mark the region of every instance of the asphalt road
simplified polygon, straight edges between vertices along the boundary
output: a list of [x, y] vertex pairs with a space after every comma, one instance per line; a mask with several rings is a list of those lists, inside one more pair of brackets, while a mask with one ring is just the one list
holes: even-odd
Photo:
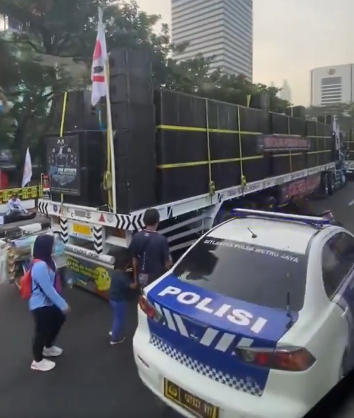
[[[14, 286], [3, 284], [0, 288], [0, 417], [53, 418], [63, 418], [74, 416], [85, 418], [99, 416], [106, 418], [116, 418], [120, 416], [127, 418], [177, 418], [174, 413], [164, 414], [159, 405], [151, 394], [141, 384], [136, 372], [132, 354], [131, 339], [136, 323], [136, 306], [131, 303], [127, 326], [127, 342], [118, 346], [110, 346], [106, 335], [110, 327], [111, 313], [107, 303], [81, 290], [67, 290], [67, 297], [72, 310], [58, 342], [65, 350], [54, 371], [47, 373], [34, 372], [30, 370], [31, 352], [32, 321], [25, 302], [21, 300]], [[331, 394], [308, 417], [345, 418], [354, 417], [354, 376], [351, 376]], [[326, 200], [317, 201], [313, 203], [315, 210], [332, 209], [337, 219], [354, 232], [354, 205], [348, 205], [354, 201], [354, 183], [350, 183], [347, 187]]]

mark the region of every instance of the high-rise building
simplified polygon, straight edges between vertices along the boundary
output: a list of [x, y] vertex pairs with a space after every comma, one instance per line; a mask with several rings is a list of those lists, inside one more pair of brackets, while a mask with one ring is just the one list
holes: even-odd
[[341, 65], [318, 68], [311, 70], [311, 99], [310, 97], [311, 106], [325, 106], [342, 103], [349, 103], [354, 101], [354, 64], [344, 64], [346, 65]]
[[206, 57], [216, 56], [211, 66], [211, 71], [220, 68], [226, 73], [237, 74], [244, 74], [251, 79], [253, 75], [253, 0], [171, 0], [172, 6], [172, 41], [177, 44], [187, 41], [189, 46], [184, 53], [175, 55], [176, 59], [183, 60], [194, 58], [199, 52]]
[[292, 94], [290, 86], [287, 80], [284, 80], [283, 84], [280, 91], [279, 92], [278, 97], [283, 100], [285, 100], [291, 103], [292, 101]]

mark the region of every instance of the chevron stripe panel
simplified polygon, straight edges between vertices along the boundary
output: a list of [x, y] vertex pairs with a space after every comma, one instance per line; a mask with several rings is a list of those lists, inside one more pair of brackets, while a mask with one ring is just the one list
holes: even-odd
[[143, 218], [144, 214], [139, 214], [141, 215], [138, 215], [131, 217], [131, 224], [135, 230], [139, 230], [143, 229], [145, 225], [144, 226]]
[[61, 236], [62, 240], [64, 244], [68, 243], [69, 234], [68, 227], [68, 220], [63, 218], [60, 218]]
[[94, 248], [97, 254], [101, 254], [103, 251], [103, 234], [102, 227], [100, 226], [95, 226], [94, 225], [93, 230]]
[[129, 229], [129, 228], [131, 224], [131, 219], [130, 215], [124, 215], [116, 214], [117, 224], [117, 228], [125, 230]]
[[42, 214], [48, 215], [48, 203], [46, 202], [39, 202], [38, 204], [37, 211]]

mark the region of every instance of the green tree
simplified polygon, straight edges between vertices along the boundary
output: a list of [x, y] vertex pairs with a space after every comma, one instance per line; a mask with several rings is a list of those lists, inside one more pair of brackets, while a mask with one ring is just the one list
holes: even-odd
[[142, 49], [150, 54], [155, 85], [230, 102], [237, 104], [245, 104], [248, 95], [267, 90], [270, 96], [271, 110], [282, 111], [289, 105], [276, 97], [277, 90], [263, 85], [255, 85], [242, 75], [223, 75], [219, 69], [210, 74], [210, 66], [214, 58], [208, 58], [198, 55], [193, 59], [182, 62], [178, 62], [172, 58], [174, 52], [183, 52], [189, 44], [174, 45], [171, 41], [168, 25], [162, 23], [160, 32], [155, 34], [154, 29], [161, 16], [148, 14], [140, 10], [134, 1], [130, 4], [118, 3], [114, 0], [0, 0], [0, 14], [8, 16], [17, 23], [21, 31], [0, 43], [0, 56], [2, 64], [0, 83], [15, 104], [12, 114], [17, 120], [15, 131], [9, 133], [9, 139], [13, 138], [16, 147], [23, 152], [29, 144], [37, 144], [40, 136], [47, 132], [52, 120], [54, 107], [50, 105], [57, 94], [89, 83], [90, 68], [97, 27], [97, 6], [103, 7], [108, 49], [123, 47]]
[[[10, 80], [3, 75], [1, 82], [12, 94], [12, 100], [16, 103], [13, 112], [18, 122], [14, 140], [17, 147], [24, 149], [48, 129], [50, 122], [50, 105], [54, 96], [78, 85], [81, 81], [87, 84], [89, 76], [89, 67], [95, 42], [97, 22], [97, 5], [105, 7], [105, 19], [107, 23], [107, 41], [109, 49], [121, 46], [138, 47], [143, 48], [153, 35], [152, 27], [160, 17], [140, 12], [135, 3], [118, 7], [113, 0], [100, 1], [74, 0], [0, 0], [0, 14], [8, 16], [19, 24], [23, 32], [14, 35], [4, 43], [4, 54], [10, 55], [12, 59], [2, 60], [5, 64], [6, 74], [14, 74], [11, 68], [16, 61], [17, 77]], [[163, 46], [163, 39], [155, 35], [154, 40]], [[12, 53], [9, 52], [11, 45]]]

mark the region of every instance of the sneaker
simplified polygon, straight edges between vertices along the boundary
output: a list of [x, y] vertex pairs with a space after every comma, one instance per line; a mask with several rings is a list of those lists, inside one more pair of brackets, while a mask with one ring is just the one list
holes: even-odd
[[46, 357], [56, 357], [60, 356], [63, 352], [63, 349], [60, 348], [55, 346], [53, 346], [49, 348], [44, 348], [43, 351], [43, 355]]
[[112, 345], [116, 345], [122, 343], [126, 340], [126, 337], [124, 336], [122, 337], [117, 341], [110, 341], [111, 346]]
[[112, 336], [112, 331], [109, 331], [108, 335], [111, 336]]
[[33, 361], [31, 365], [31, 369], [33, 370], [46, 372], [52, 370], [56, 365], [54, 362], [47, 359], [43, 359], [39, 362]]

